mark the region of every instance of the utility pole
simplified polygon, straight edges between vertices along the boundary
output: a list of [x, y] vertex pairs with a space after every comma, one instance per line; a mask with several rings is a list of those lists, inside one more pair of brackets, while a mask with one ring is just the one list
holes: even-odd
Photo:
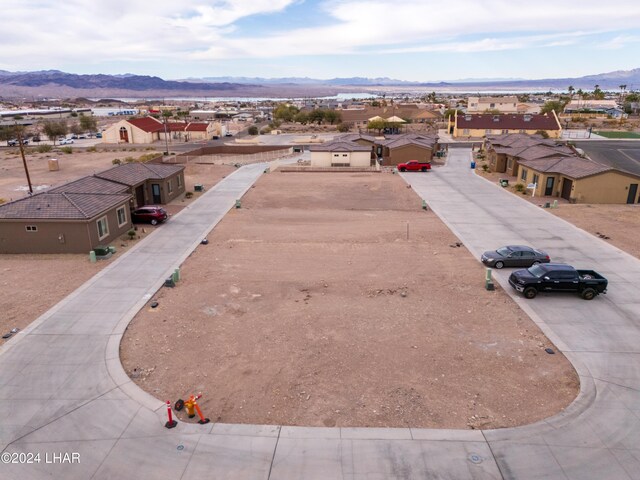
[[31, 182], [27, 164], [25, 156], [23, 140], [22, 131], [18, 126], [17, 121], [15, 124], [15, 129], [17, 136], [20, 151], [24, 167], [29, 189], [29, 194], [32, 195], [33, 193], [32, 183]]

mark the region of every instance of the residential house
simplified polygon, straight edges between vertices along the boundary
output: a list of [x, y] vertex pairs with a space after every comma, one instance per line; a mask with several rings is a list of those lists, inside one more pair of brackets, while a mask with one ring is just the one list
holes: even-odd
[[518, 113], [518, 98], [514, 96], [495, 97], [489, 96], [482, 97], [470, 96], [468, 99], [466, 113], [483, 113], [487, 111], [497, 111], [501, 113]]
[[312, 145], [309, 149], [311, 153], [311, 167], [367, 167], [371, 166], [373, 159], [372, 147], [348, 141], [337, 140], [336, 141], [324, 144]]
[[135, 162], [118, 166], [102, 172], [95, 174], [96, 177], [127, 186], [129, 191], [133, 196], [133, 206], [137, 207], [149, 204], [166, 204], [185, 192], [184, 165], [174, 165], [139, 163]]
[[65, 192], [63, 187], [54, 192], [44, 192], [5, 204], [0, 206], [0, 253], [87, 253], [98, 245], [109, 244], [132, 228], [129, 205], [131, 195], [127, 193], [81, 193]]
[[158, 141], [172, 138], [185, 140], [204, 140], [211, 139], [216, 133], [218, 129], [217, 125], [211, 122], [164, 122], [155, 118], [150, 116], [136, 118], [124, 119], [112, 125], [103, 132], [103, 142], [108, 143], [119, 143], [150, 144]]
[[624, 118], [627, 116], [623, 109], [620, 108], [615, 100], [574, 99], [565, 106], [564, 114], [568, 116], [573, 116], [575, 115], [583, 117], [594, 118], [610, 117], [617, 118]]
[[561, 138], [562, 129], [556, 113], [552, 111], [548, 114], [541, 114], [537, 115], [529, 114], [522, 115], [512, 114], [457, 114], [450, 116], [448, 123], [448, 131], [453, 137], [480, 138], [491, 135], [510, 134], [515, 133], [534, 134], [544, 131], [551, 138]]
[[540, 152], [541, 157], [546, 153], [550, 155], [574, 155], [573, 151], [569, 148], [565, 146], [559, 148], [555, 140], [546, 139], [539, 135], [515, 134], [507, 134], [497, 136], [487, 137], [484, 142], [483, 149], [486, 153], [490, 170], [495, 172], [504, 173], [515, 176], [517, 169], [517, 162], [520, 153], [532, 150], [527, 155], [533, 152]]
[[438, 149], [438, 138], [426, 135], [412, 134], [390, 136], [383, 140], [376, 140], [376, 155], [381, 158], [384, 166], [394, 166], [412, 160], [417, 160], [423, 162], [431, 162], [435, 153]]

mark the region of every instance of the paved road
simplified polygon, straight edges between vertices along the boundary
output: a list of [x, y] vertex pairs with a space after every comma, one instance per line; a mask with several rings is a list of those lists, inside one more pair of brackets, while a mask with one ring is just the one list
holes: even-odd
[[640, 176], [640, 140], [636, 139], [634, 140], [607, 140], [584, 142], [577, 141], [576, 144], [579, 148], [583, 149], [588, 156], [597, 162], [627, 171]]
[[[316, 428], [213, 424], [203, 425], [180, 423], [173, 431], [163, 428], [166, 410], [162, 402], [143, 392], [125, 375], [119, 360], [119, 342], [128, 322], [239, 197], [262, 173], [263, 165], [244, 166], [121, 257], [0, 349], [0, 442], [5, 453], [40, 453], [40, 464], [0, 464], [0, 479], [64, 478], [71, 479], [147, 478], [151, 479], [208, 478], [334, 479], [440, 478], [463, 479], [549, 478], [570, 479], [623, 479], [640, 478], [640, 370], [638, 360], [640, 345], [640, 299], [634, 286], [640, 281], [640, 262], [480, 178], [469, 171], [469, 149], [450, 149], [449, 164], [428, 174], [403, 175], [439, 215], [446, 220], [474, 254], [501, 243], [526, 242], [545, 248], [558, 259], [595, 267], [611, 278], [611, 294], [588, 303], [574, 296], [541, 295], [533, 301], [518, 300], [577, 368], [583, 385], [579, 398], [562, 414], [527, 427], [492, 431], [401, 429]], [[80, 453], [80, 464], [51, 464], [54, 453]]]

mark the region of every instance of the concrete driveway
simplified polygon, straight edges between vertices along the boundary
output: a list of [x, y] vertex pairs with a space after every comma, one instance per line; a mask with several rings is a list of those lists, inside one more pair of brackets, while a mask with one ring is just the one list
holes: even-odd
[[[491, 431], [293, 427], [180, 423], [174, 430], [165, 429], [166, 409], [163, 402], [141, 391], [125, 374], [119, 360], [119, 341], [129, 321], [239, 198], [262, 173], [265, 165], [248, 165], [235, 172], [133, 248], [3, 346], [0, 350], [0, 441], [2, 445], [1, 480], [50, 478], [77, 479], [141, 478], [146, 479], [210, 478], [333, 479], [441, 478], [462, 479], [538, 478], [567, 479], [640, 479], [640, 373], [638, 351], [640, 347], [640, 299], [636, 289], [640, 278], [640, 262], [536, 207], [475, 176], [469, 168], [469, 150], [450, 148], [448, 166], [424, 173], [402, 175], [459, 236], [474, 254], [504, 243], [523, 242], [543, 247], [558, 259], [597, 269], [610, 278], [610, 293], [587, 303], [578, 297], [542, 295], [532, 301], [517, 300], [575, 365], [582, 381], [581, 395], [565, 412], [537, 424], [519, 428]], [[63, 463], [65, 452], [71, 462], [77, 452], [80, 463]], [[504, 283], [505, 276], [501, 271], [497, 278]]]

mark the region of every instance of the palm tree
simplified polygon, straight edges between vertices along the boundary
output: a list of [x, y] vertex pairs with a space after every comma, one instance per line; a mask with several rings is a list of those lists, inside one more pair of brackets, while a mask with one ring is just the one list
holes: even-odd
[[573, 92], [574, 94], [575, 89], [571, 84], [568, 88], [568, 91], [572, 99], [573, 96]]
[[621, 91], [621, 104], [624, 100], [624, 91], [626, 90], [627, 86], [626, 84], [623, 84], [619, 86], [619, 87]]

